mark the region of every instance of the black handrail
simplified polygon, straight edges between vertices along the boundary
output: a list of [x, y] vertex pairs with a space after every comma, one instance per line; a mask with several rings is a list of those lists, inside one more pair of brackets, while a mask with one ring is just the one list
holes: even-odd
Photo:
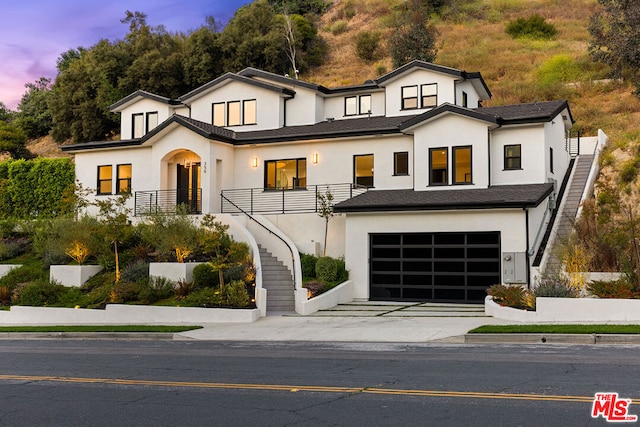
[[257, 224], [282, 241], [289, 250], [291, 254], [292, 268], [294, 291], [296, 291], [296, 280], [295, 259], [294, 252], [292, 248], [282, 237], [275, 233], [263, 224], [256, 219], [250, 214], [245, 211], [238, 206], [221, 193], [221, 198], [227, 201], [242, 213]]

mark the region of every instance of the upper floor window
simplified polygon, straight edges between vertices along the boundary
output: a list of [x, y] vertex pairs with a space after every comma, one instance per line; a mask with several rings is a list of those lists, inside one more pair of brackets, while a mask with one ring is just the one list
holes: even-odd
[[130, 164], [122, 164], [117, 166], [116, 194], [126, 193], [131, 191], [132, 165]]
[[147, 112], [146, 115], [146, 133], [147, 133], [154, 129], [158, 124], [158, 112]]
[[504, 145], [504, 170], [510, 170], [521, 169], [521, 144], [517, 144], [513, 145]]
[[362, 115], [371, 113], [371, 95], [361, 95], [359, 96], [353, 96], [345, 97], [345, 116]]
[[257, 102], [254, 98], [254, 100], [247, 100], [243, 101], [243, 125], [248, 125], [257, 124]]
[[257, 101], [254, 99], [250, 100], [236, 101], [213, 103], [212, 106], [212, 124], [215, 126], [229, 126], [250, 125], [257, 124]]
[[227, 122], [228, 126], [234, 126], [241, 125], [241, 121], [240, 108], [241, 105], [240, 101], [233, 101], [227, 103]]
[[281, 189], [285, 190], [292, 189], [302, 189], [306, 188], [306, 158], [301, 158], [297, 159], [273, 160], [265, 161], [265, 189]]
[[430, 185], [448, 185], [448, 148], [431, 148], [429, 151], [430, 173]]
[[374, 187], [374, 154], [368, 154], [366, 155], [354, 155], [354, 182], [356, 185], [360, 185], [368, 187]]
[[220, 103], [214, 103], [212, 106], [212, 125], [221, 127], [225, 126], [225, 103], [224, 102]]
[[549, 157], [550, 173], [554, 173], [554, 162], [553, 149], [551, 146], [549, 149]]
[[431, 108], [437, 106], [437, 84], [427, 84], [421, 85], [421, 104], [422, 108]]
[[394, 152], [394, 175], [409, 175], [408, 162], [409, 157], [408, 152]]
[[464, 147], [453, 147], [452, 152], [453, 160], [452, 158], [453, 168], [453, 184], [461, 184], [472, 183], [472, 165], [471, 160], [472, 154], [472, 150], [470, 146]]
[[418, 86], [407, 86], [402, 88], [402, 110], [410, 109], [414, 109], [418, 108]]
[[132, 138], [136, 139], [144, 136], [144, 113], [137, 113], [132, 115]]
[[107, 195], [112, 194], [112, 171], [113, 167], [110, 165], [105, 165], [101, 166], [98, 166], [97, 177], [97, 195]]
[[462, 106], [464, 107], [468, 107], [468, 97], [467, 93], [463, 91], [462, 94]]

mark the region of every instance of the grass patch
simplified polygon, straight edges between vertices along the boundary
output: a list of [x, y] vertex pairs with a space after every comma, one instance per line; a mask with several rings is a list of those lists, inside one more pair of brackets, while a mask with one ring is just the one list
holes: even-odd
[[640, 325], [626, 325], [604, 324], [584, 325], [586, 324], [559, 324], [557, 325], [486, 325], [470, 330], [469, 333], [481, 333], [486, 334], [497, 333], [534, 333], [557, 334], [640, 334]]
[[58, 326], [16, 326], [0, 327], [0, 332], [117, 332], [126, 332], [139, 333], [143, 332], [162, 333], [175, 333], [188, 331], [202, 328], [202, 326], [178, 326], [156, 325], [75, 325], [66, 326], [62, 325]]

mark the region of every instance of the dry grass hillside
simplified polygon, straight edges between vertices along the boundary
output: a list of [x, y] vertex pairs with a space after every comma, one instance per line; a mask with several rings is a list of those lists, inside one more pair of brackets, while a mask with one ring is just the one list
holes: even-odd
[[[437, 63], [469, 71], [480, 71], [493, 93], [493, 99], [485, 105], [495, 105], [556, 99], [568, 99], [576, 123], [574, 127], [585, 135], [595, 135], [599, 128], [605, 130], [616, 147], [626, 148], [635, 144], [640, 126], [640, 100], [632, 94], [634, 88], [623, 82], [602, 82], [607, 76], [606, 69], [590, 60], [587, 50], [591, 38], [587, 29], [590, 15], [598, 8], [597, 0], [567, 0], [560, 2], [553, 0], [472, 0], [455, 10], [448, 10], [443, 18], [435, 18], [433, 22], [439, 33]], [[331, 87], [361, 83], [393, 69], [384, 41], [391, 31], [389, 15], [402, 0], [335, 0], [322, 19], [320, 29], [330, 48], [327, 63], [301, 78]], [[554, 40], [548, 41], [514, 39], [504, 32], [508, 22], [520, 17], [526, 18], [534, 14], [540, 14], [559, 31]], [[381, 32], [380, 58], [372, 62], [362, 61], [356, 56], [354, 36], [364, 30]], [[559, 86], [547, 83], [553, 76], [567, 71], [553, 62], [559, 58], [568, 58], [577, 76], [575, 80]]]

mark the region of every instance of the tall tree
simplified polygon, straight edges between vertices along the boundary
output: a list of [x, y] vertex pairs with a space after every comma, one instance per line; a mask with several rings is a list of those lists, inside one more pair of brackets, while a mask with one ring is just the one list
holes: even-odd
[[636, 93], [640, 95], [640, 56], [638, 52], [640, 48], [640, 2], [633, 0], [597, 0], [602, 8], [591, 17], [589, 28], [592, 40], [588, 49], [594, 59], [610, 66], [614, 77], [628, 76], [636, 86]]
[[209, 24], [199, 28], [189, 34], [184, 43], [183, 65], [184, 81], [190, 88], [194, 88], [209, 82], [224, 73], [223, 62], [223, 52], [219, 43], [220, 34], [217, 30], [217, 26], [212, 18], [209, 18]]
[[51, 85], [51, 80], [42, 76], [41, 78], [33, 83], [28, 83], [24, 86], [28, 89], [23, 95], [18, 106], [18, 113], [16, 119], [17, 124], [24, 130], [28, 138], [37, 138], [48, 134], [52, 127], [52, 119], [48, 104], [48, 98], [50, 97]]
[[433, 26], [429, 25], [429, 14], [434, 11], [434, 6], [427, 1], [421, 0], [408, 0], [399, 10], [399, 14], [396, 18], [395, 28], [389, 40], [389, 47], [394, 69], [406, 63], [416, 59], [431, 62], [436, 58], [437, 52], [436, 41], [437, 31]]
[[16, 124], [12, 122], [11, 123], [0, 121], [0, 152], [7, 152], [14, 158], [28, 158], [31, 156], [25, 146], [27, 139], [27, 137], [23, 130]]

